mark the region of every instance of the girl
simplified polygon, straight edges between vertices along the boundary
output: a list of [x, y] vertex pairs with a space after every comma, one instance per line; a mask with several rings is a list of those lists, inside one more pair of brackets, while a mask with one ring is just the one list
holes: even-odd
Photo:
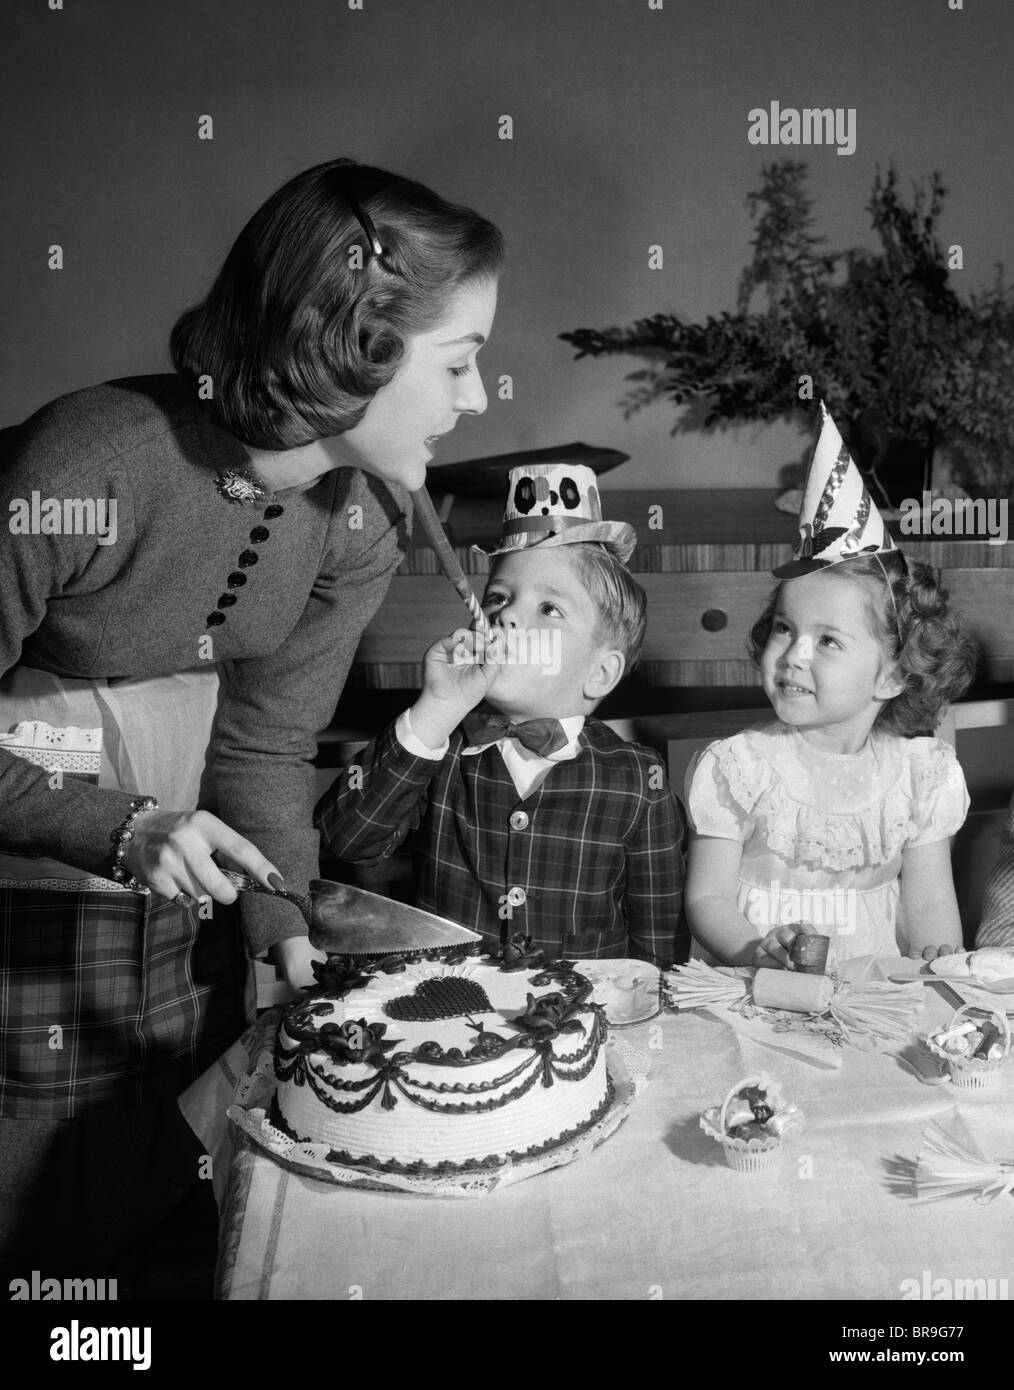
[[778, 721], [709, 745], [687, 775], [687, 802], [693, 828], [687, 886], [687, 911], [697, 945], [723, 963], [791, 968], [789, 949], [800, 931], [830, 936], [838, 960], [867, 955], [934, 954], [961, 947], [961, 929], [950, 865], [950, 839], [964, 821], [969, 803], [961, 770], [951, 747], [930, 735], [946, 705], [966, 690], [974, 672], [975, 648], [949, 612], [936, 569], [907, 561], [887, 540], [888, 549], [832, 561], [821, 568], [787, 565], [796, 576], [780, 582], [751, 633], [751, 650]]

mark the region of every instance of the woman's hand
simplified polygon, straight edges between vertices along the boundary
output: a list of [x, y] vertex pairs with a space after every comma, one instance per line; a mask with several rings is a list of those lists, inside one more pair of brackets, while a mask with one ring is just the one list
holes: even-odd
[[797, 936], [805, 934], [814, 935], [814, 928], [808, 923], [794, 923], [775, 928], [764, 937], [755, 949], [752, 964], [759, 968], [771, 968], [794, 969], [790, 954], [792, 945]]
[[467, 714], [485, 697], [501, 669], [505, 653], [503, 635], [496, 629], [487, 637], [479, 631], [459, 629], [448, 637], [442, 638], [429, 648], [424, 659], [424, 689], [410, 711], [412, 731], [427, 747], [438, 748]]
[[[208, 812], [149, 811], [138, 814], [133, 824], [133, 835], [121, 860], [130, 873], [153, 892], [171, 900], [183, 892], [194, 899], [207, 896], [224, 905], [236, 901], [237, 891], [210, 857], [216, 852], [226, 855], [244, 872], [269, 887], [279, 887], [282, 878], [273, 864], [250, 842], [230, 829], [224, 822]], [[268, 883], [271, 875], [277, 876], [277, 884]]]

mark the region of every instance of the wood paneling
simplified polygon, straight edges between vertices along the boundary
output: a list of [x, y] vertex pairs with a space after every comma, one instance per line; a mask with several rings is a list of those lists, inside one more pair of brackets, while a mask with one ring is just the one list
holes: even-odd
[[[715, 571], [711, 572], [639, 573], [638, 578], [647, 592], [649, 619], [642, 664], [648, 677], [657, 685], [745, 686], [758, 681], [747, 651], [747, 636], [775, 583], [769, 572]], [[392, 582], [388, 597], [361, 641], [353, 683], [375, 689], [413, 688], [421, 682], [421, 657], [429, 644], [468, 621], [465, 609], [442, 576], [398, 575]], [[1014, 672], [1014, 568], [947, 568], [942, 573], [955, 607], [984, 648], [987, 675], [994, 681], [1010, 680]], [[709, 631], [702, 622], [705, 613], [725, 615], [725, 627]]]

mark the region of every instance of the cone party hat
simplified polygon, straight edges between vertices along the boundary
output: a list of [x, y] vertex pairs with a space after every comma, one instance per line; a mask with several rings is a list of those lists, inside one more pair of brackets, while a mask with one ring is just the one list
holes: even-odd
[[823, 400], [820, 404], [821, 426], [805, 482], [799, 517], [799, 534], [792, 561], [776, 568], [773, 573], [784, 580], [799, 577], [862, 555], [890, 553], [897, 548]]

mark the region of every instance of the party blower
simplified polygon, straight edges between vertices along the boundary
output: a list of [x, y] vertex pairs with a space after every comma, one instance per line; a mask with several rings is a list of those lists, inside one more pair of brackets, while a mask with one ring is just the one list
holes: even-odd
[[473, 591], [437, 516], [427, 491], [424, 487], [412, 493], [415, 518], [420, 522], [433, 549], [444, 573], [468, 609], [479, 630], [488, 636], [490, 629], [481, 605]]

